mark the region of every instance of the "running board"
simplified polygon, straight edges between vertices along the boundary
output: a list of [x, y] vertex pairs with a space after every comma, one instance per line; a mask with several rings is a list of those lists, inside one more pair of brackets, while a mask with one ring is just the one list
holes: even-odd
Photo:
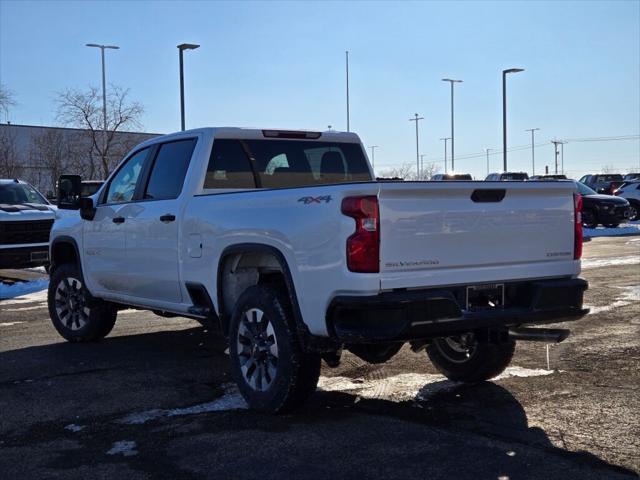
[[570, 335], [570, 330], [564, 329], [533, 328], [532, 328], [523, 327], [519, 328], [513, 328], [509, 329], [509, 338], [514, 340], [529, 341], [543, 341], [549, 343], [559, 343], [565, 340]]

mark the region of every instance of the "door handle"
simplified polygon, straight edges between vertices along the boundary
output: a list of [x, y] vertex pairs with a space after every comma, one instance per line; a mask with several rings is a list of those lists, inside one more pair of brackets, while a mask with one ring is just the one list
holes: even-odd
[[113, 223], [120, 224], [125, 222], [125, 218], [123, 217], [115, 217], [112, 219]]
[[175, 221], [176, 218], [175, 215], [171, 214], [167, 214], [160, 216], [160, 221], [166, 223]]

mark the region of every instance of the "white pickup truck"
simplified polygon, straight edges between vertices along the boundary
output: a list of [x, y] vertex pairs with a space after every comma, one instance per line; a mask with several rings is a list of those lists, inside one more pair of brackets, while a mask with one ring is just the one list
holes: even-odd
[[343, 347], [373, 364], [388, 360], [408, 341], [416, 352], [425, 350], [436, 367], [450, 379], [468, 382], [484, 381], [500, 373], [512, 359], [516, 340], [562, 341], [568, 330], [533, 328], [529, 326], [577, 319], [587, 313], [582, 304], [587, 283], [579, 278], [582, 241], [579, 197], [572, 182], [376, 182], [359, 137], [352, 133], [219, 128], [203, 128], [155, 138], [135, 147], [93, 197], [80, 198], [80, 177], [67, 176], [75, 196], [59, 208], [79, 208], [80, 215], [57, 219], [51, 234], [52, 275], [48, 295], [49, 313], [58, 332], [69, 341], [96, 341], [107, 335], [115, 324], [118, 309], [132, 307], [152, 310], [161, 315], [180, 315], [218, 326], [229, 341], [231, 372], [250, 407], [273, 412], [288, 410], [306, 399], [317, 387], [322, 358], [332, 367], [338, 364]]

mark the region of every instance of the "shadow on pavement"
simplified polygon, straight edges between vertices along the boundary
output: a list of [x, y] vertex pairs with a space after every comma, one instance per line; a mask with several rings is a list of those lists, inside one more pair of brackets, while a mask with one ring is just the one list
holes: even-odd
[[[96, 345], [61, 343], [0, 352], [0, 412], [18, 412], [0, 422], [0, 453], [10, 445], [20, 457], [67, 436], [83, 447], [72, 454], [58, 443], [59, 455], [33, 459], [23, 476], [28, 477], [59, 469], [72, 478], [76, 467], [105, 473], [112, 462], [125, 462], [132, 471], [157, 478], [195, 477], [282, 478], [289, 476], [296, 478], [611, 478], [629, 475], [635, 477], [634, 472], [612, 465], [587, 452], [571, 452], [555, 447], [541, 428], [530, 427], [523, 407], [509, 391], [495, 383], [450, 386], [449, 381], [425, 386], [420, 396], [426, 400], [396, 402], [383, 399], [361, 399], [348, 393], [318, 391], [303, 408], [293, 414], [273, 416], [242, 410], [157, 419], [141, 425], [123, 425], [116, 420], [134, 411], [188, 406], [213, 400], [229, 380], [224, 340], [199, 328], [108, 338]], [[114, 441], [125, 438], [137, 442], [136, 456], [115, 458], [103, 455]], [[78, 433], [65, 432], [61, 427], [72, 422], [88, 426]], [[8, 465], [0, 459], [0, 470]]]

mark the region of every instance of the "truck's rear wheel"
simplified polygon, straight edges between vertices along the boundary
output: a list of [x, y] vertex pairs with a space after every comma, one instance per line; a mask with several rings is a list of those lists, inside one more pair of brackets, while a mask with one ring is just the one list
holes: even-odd
[[262, 286], [252, 286], [243, 293], [236, 303], [231, 319], [229, 331], [229, 348], [232, 373], [241, 393], [251, 408], [271, 413], [288, 411], [303, 403], [316, 389], [320, 373], [321, 356], [303, 352], [298, 342], [294, 323], [288, 302], [274, 289]]
[[492, 378], [503, 372], [510, 362], [513, 356], [515, 348], [515, 340], [508, 340], [498, 343], [479, 341], [472, 333], [451, 337], [436, 338], [427, 346], [427, 353], [435, 368], [450, 380], [471, 383], [481, 382]]
[[51, 274], [48, 292], [48, 308], [53, 325], [64, 339], [74, 342], [88, 342], [100, 340], [109, 334], [115, 323], [117, 315], [117, 309], [111, 305], [96, 299], [91, 299], [84, 285], [82, 274], [74, 264], [63, 264], [55, 269]]

